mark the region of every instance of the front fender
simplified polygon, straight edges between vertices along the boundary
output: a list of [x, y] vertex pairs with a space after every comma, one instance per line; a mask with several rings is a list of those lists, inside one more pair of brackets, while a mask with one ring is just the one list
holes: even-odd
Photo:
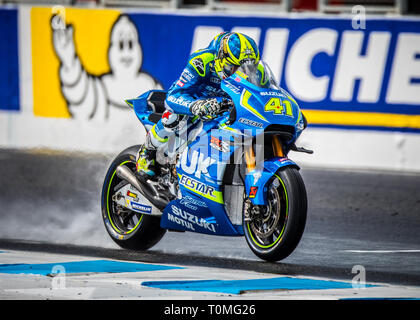
[[267, 187], [270, 180], [276, 173], [280, 168], [287, 167], [294, 167], [300, 169], [298, 165], [294, 162], [286, 157], [274, 157], [266, 160], [245, 176], [245, 186], [246, 194], [250, 200], [254, 205], [267, 205]]

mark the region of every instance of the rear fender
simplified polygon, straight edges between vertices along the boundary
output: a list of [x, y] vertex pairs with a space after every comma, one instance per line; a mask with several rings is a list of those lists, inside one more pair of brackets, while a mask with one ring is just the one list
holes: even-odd
[[268, 159], [251, 171], [245, 176], [245, 186], [246, 194], [250, 201], [255, 205], [267, 205], [267, 188], [271, 178], [273, 177], [280, 168], [289, 167], [294, 167], [300, 169], [298, 165], [291, 160], [286, 157], [273, 157], [275, 158]]

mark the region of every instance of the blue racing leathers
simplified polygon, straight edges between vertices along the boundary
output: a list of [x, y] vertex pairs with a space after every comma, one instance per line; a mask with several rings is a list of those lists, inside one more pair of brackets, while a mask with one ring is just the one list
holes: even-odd
[[192, 53], [187, 64], [179, 78], [172, 84], [167, 93], [167, 97], [165, 101], [165, 106], [167, 110], [157, 124], [151, 130], [149, 136], [149, 147], [159, 148], [178, 130], [187, 125], [189, 121], [196, 120], [190, 110], [190, 107], [193, 102], [199, 99], [215, 98], [220, 101], [224, 98], [228, 98], [228, 96], [221, 88], [221, 80], [214, 70], [214, 61], [217, 53], [216, 49], [218, 42], [223, 34], [220, 34], [213, 40], [207, 48]]
[[192, 116], [190, 109], [189, 110], [191, 103], [199, 99], [218, 97], [227, 97], [225, 92], [220, 87], [221, 80], [214, 71], [213, 63], [214, 59], [214, 52], [210, 49], [203, 49], [192, 54], [187, 65], [184, 69], [180, 77], [170, 88], [167, 93], [166, 106], [175, 113], [188, 115]]

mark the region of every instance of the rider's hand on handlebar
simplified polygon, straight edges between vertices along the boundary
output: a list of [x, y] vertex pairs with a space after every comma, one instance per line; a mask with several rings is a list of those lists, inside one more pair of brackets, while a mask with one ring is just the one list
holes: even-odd
[[221, 110], [222, 112], [230, 110], [234, 105], [233, 101], [229, 99], [223, 98], [222, 102], [220, 102], [221, 106], [220, 112]]
[[212, 98], [208, 99], [203, 99], [197, 100], [190, 105], [190, 110], [192, 114], [206, 119], [216, 116], [219, 112], [221, 108], [220, 104], [216, 98]]

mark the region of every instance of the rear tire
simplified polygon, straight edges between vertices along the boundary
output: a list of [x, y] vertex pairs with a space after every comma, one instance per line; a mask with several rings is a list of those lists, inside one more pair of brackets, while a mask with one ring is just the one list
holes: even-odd
[[284, 259], [292, 253], [298, 244], [302, 236], [305, 227], [307, 214], [307, 195], [304, 183], [297, 169], [291, 167], [287, 167], [279, 170], [269, 183], [269, 187], [267, 190], [267, 198], [268, 204], [263, 215], [257, 219], [253, 219], [250, 221], [245, 221], [245, 214], [243, 223], [245, 236], [247, 243], [255, 255], [264, 260], [272, 262]]
[[103, 185], [101, 198], [102, 216], [106, 229], [112, 240], [124, 249], [139, 250], [146, 250], [152, 247], [161, 240], [166, 230], [160, 227], [160, 218], [158, 217], [138, 213], [127, 209], [122, 214], [118, 214], [117, 206], [112, 199], [114, 188], [125, 182], [116, 175], [116, 169], [119, 165], [124, 164], [132, 170], [135, 170], [135, 158], [140, 146], [133, 146], [121, 152], [112, 162], [107, 172]]

